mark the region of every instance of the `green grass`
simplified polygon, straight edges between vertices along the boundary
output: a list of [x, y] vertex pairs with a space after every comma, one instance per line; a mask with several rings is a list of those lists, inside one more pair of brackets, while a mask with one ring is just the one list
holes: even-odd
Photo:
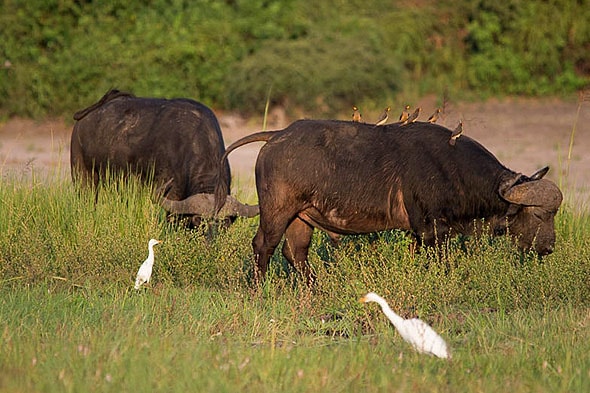
[[[451, 318], [445, 317], [435, 324], [454, 349], [452, 361], [447, 362], [415, 353], [396, 335], [382, 317], [353, 303], [341, 321], [324, 324], [308, 312], [296, 313], [290, 303], [299, 300], [288, 294], [276, 299], [253, 299], [237, 292], [165, 287], [154, 293], [135, 294], [128, 290], [87, 291], [50, 284], [2, 292], [1, 306], [3, 323], [0, 388], [6, 391], [133, 391], [140, 387], [152, 391], [396, 391], [514, 391], [586, 391], [589, 385], [590, 315], [587, 310], [566, 306], [546, 311], [516, 311], [508, 313], [466, 311]], [[361, 334], [360, 327], [364, 322], [373, 326], [370, 334]], [[352, 335], [343, 337], [338, 333], [351, 330]], [[313, 299], [308, 306], [318, 307]]]
[[[590, 220], [587, 214], [565, 205], [556, 218], [557, 241], [555, 253], [541, 260], [531, 255], [520, 256], [508, 239], [471, 238], [464, 246], [454, 239], [446, 243], [443, 256], [429, 252], [409, 256], [405, 234], [394, 232], [348, 237], [335, 249], [320, 232], [314, 238], [309, 258], [318, 276], [318, 285], [311, 290], [305, 287], [277, 253], [271, 263], [270, 275], [261, 289], [250, 286], [251, 244], [258, 219], [241, 219], [212, 238], [199, 230], [188, 230], [170, 225], [151, 194], [135, 181], [114, 180], [100, 190], [96, 204], [94, 194], [76, 191], [68, 181], [38, 182], [34, 176], [30, 179], [3, 179], [0, 200], [0, 392], [105, 391], [247, 391], [264, 392], [365, 391], [454, 392], [458, 391], [515, 392], [584, 392], [590, 390]], [[374, 304], [360, 305], [357, 298], [369, 291], [380, 292], [403, 317], [418, 316], [433, 326], [452, 346], [453, 360], [445, 361], [415, 353], [396, 332]], [[132, 290], [134, 275], [147, 254], [147, 241], [153, 236], [165, 241], [157, 247], [152, 283], [139, 292]]]

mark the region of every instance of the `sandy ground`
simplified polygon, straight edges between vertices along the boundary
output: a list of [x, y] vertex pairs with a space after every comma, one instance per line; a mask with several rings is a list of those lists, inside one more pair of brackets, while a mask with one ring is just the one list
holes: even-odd
[[[579, 202], [587, 200], [590, 193], [590, 102], [551, 100], [511, 99], [499, 101], [494, 100], [483, 103], [465, 103], [450, 105], [439, 123], [453, 129], [461, 118], [464, 124], [464, 133], [477, 140], [492, 152], [500, 161], [513, 170], [529, 175], [544, 166], [549, 165], [551, 169], [547, 177], [557, 182], [562, 188], [567, 199]], [[48, 175], [57, 173], [61, 176], [69, 177], [69, 147], [72, 124], [60, 119], [51, 119], [40, 122], [26, 119], [14, 118], [0, 124], [0, 174], [1, 178], [29, 176], [34, 173], [41, 180]], [[240, 147], [229, 156], [234, 178], [234, 185], [238, 184], [241, 189], [253, 187], [254, 165], [261, 142]], [[246, 119], [236, 114], [217, 112], [224, 135], [226, 146], [243, 136], [261, 130], [263, 119], [257, 118]], [[295, 119], [288, 119], [280, 109], [271, 110], [267, 129], [283, 128]], [[414, 105], [423, 108], [420, 120], [424, 120], [435, 110], [434, 98], [425, 98]], [[369, 121], [378, 117], [378, 113], [364, 113], [364, 120]], [[573, 132], [573, 147], [568, 161], [568, 154]], [[351, 113], [343, 113], [341, 119], [348, 119]], [[398, 112], [394, 108], [392, 117], [397, 118]]]

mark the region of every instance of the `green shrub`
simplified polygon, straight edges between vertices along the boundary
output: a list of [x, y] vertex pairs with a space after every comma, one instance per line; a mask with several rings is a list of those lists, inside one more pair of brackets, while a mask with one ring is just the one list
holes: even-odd
[[331, 1], [311, 3], [300, 0], [280, 1], [206, 1], [161, 0], [122, 2], [8, 0], [0, 4], [0, 108], [2, 115], [34, 116], [70, 114], [96, 101], [109, 88], [129, 89], [139, 95], [168, 97], [181, 96], [192, 97], [214, 107], [246, 111], [261, 111], [271, 87], [273, 102], [303, 109], [308, 116], [333, 115], [354, 104], [379, 109], [402, 94], [405, 101], [428, 93], [459, 92], [463, 96], [520, 94], [535, 95], [570, 93], [590, 83], [590, 26], [590, 8], [583, 3], [566, 1], [538, 2], [472, 0], [428, 2], [410, 6], [392, 5], [385, 7], [377, 0], [345, 2]]
[[230, 75], [227, 86], [228, 107], [238, 107], [250, 112], [262, 112], [269, 89], [271, 89], [271, 103], [286, 106], [294, 104], [313, 114], [332, 114], [350, 106], [353, 102], [360, 102], [373, 94], [377, 97], [392, 97], [399, 91], [399, 79], [403, 75], [401, 63], [385, 53], [384, 46], [374, 45], [367, 41], [355, 42], [353, 36], [334, 35], [308, 37], [300, 40], [267, 42], [265, 46], [236, 65]]
[[[586, 7], [579, 8], [570, 2], [527, 2], [509, 1], [501, 3], [483, 0], [472, 14], [467, 28], [469, 33], [466, 39], [469, 56], [468, 64], [469, 68], [468, 80], [471, 87], [477, 90], [486, 90], [494, 94], [518, 94], [537, 95], [550, 94], [560, 90], [571, 91], [581, 88], [588, 83], [588, 74], [581, 70], [576, 70], [575, 64], [589, 61], [581, 59], [577, 47], [582, 42], [588, 42], [590, 37], [588, 27], [582, 25], [581, 20], [590, 17], [590, 10]], [[575, 58], [570, 56], [576, 51]]]

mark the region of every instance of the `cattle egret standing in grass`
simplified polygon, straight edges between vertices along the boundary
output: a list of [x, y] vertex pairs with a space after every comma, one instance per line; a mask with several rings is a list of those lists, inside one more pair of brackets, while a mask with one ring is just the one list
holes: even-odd
[[152, 274], [154, 259], [154, 252], [153, 247], [162, 241], [151, 238], [148, 244], [149, 253], [147, 259], [143, 262], [138, 271], [135, 283], [135, 289], [139, 289], [142, 284], [149, 282]]
[[404, 319], [395, 313], [384, 299], [371, 291], [361, 298], [360, 302], [364, 303], [371, 302], [377, 302], [381, 307], [383, 312], [395, 327], [404, 340], [412, 345], [418, 352], [435, 355], [440, 358], [450, 358], [450, 353], [446, 343], [431, 327], [421, 320], [416, 318], [410, 319]]

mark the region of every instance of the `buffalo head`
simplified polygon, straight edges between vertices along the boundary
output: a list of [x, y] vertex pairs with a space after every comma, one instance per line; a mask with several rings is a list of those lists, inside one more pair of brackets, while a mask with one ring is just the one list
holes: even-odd
[[548, 171], [547, 167], [538, 171], [530, 177], [518, 175], [501, 184], [499, 191], [500, 196], [510, 204], [506, 217], [508, 227], [511, 233], [519, 235], [518, 239], [519, 245], [522, 249], [533, 249], [540, 255], [546, 255], [552, 253], [555, 242], [554, 218], [563, 199], [563, 195], [557, 186], [552, 182], [542, 178]]
[[259, 209], [258, 205], [249, 205], [241, 203], [237, 199], [230, 195], [226, 195], [223, 208], [218, 211], [215, 206], [215, 194], [201, 193], [191, 195], [184, 199], [180, 200], [170, 199], [166, 197], [174, 180], [173, 177], [157, 187], [156, 191], [160, 204], [169, 214], [190, 217], [189, 223], [194, 227], [198, 227], [201, 223], [201, 219], [217, 219], [232, 222], [235, 217], [244, 217], [251, 218], [259, 215]]
[[259, 214], [259, 210], [258, 205], [247, 205], [240, 202], [231, 195], [227, 195], [225, 203], [222, 209], [215, 215], [215, 195], [202, 193], [189, 196], [183, 200], [178, 201], [169, 199], [164, 197], [161, 201], [162, 207], [170, 213], [178, 215], [190, 215], [202, 218], [216, 218], [220, 219], [229, 218], [233, 218], [238, 216], [251, 218]]

